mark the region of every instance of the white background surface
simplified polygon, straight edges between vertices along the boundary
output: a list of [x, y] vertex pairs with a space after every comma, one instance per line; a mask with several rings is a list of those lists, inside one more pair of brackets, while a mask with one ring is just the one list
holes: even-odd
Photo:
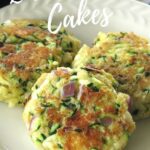
[[[77, 37], [83, 41], [83, 43], [91, 44], [98, 31], [131, 31], [149, 38], [150, 40], [150, 34], [149, 30], [150, 26], [150, 8], [148, 5], [137, 2], [133, 0], [91, 0], [93, 1], [88, 0], [88, 7], [94, 9], [94, 8], [101, 9], [105, 7], [109, 7], [114, 12], [114, 16], [111, 18], [109, 26], [106, 28], [102, 28], [98, 25], [94, 25], [90, 24], [81, 26], [74, 29], [70, 29]], [[9, 108], [4, 104], [0, 103], [0, 150], [35, 150], [34, 147], [27, 134], [26, 129], [22, 120], [22, 108]], [[32, 0], [26, 0], [20, 5], [16, 5], [10, 6], [0, 10], [0, 23], [8, 19], [19, 18], [43, 18], [47, 19], [50, 10], [55, 1], [49, 0], [38, 0], [35, 2]], [[126, 150], [150, 150], [150, 119], [145, 119], [147, 120], [142, 120], [137, 123], [137, 128], [135, 132], [131, 138], [127, 147]], [[63, 3], [63, 11], [61, 14], [55, 16], [54, 21], [55, 23], [63, 19], [63, 18], [66, 13], [71, 14], [76, 14], [79, 3], [79, 1], [71, 0], [57, 0]]]

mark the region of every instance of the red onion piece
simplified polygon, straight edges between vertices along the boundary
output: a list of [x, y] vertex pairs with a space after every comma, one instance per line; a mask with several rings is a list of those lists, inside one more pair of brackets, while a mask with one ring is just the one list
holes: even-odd
[[65, 68], [61, 68], [61, 72], [62, 71], [67, 74], [70, 72], [66, 69]]
[[60, 69], [54, 70], [55, 75], [59, 76], [60, 77], [65, 77], [71, 74], [69, 72], [67, 69], [63, 68], [58, 68]]
[[63, 130], [64, 132], [68, 132], [74, 129], [71, 128], [73, 127], [64, 127]]
[[105, 117], [101, 119], [100, 118], [100, 123], [104, 126], [108, 126], [112, 124], [113, 123], [113, 119], [110, 117]]
[[98, 69], [91, 65], [87, 65], [85, 68], [89, 70], [94, 71], [100, 73], [101, 71], [102, 70]]
[[83, 94], [84, 90], [83, 89], [84, 85], [80, 85], [79, 90], [77, 97], [78, 100], [80, 100]]
[[61, 91], [61, 98], [64, 99], [68, 97], [74, 96], [75, 94], [75, 83], [74, 82], [70, 82], [64, 86]]
[[33, 116], [30, 122], [29, 127], [29, 132], [32, 128], [32, 125], [34, 121], [36, 118], [37, 117]]
[[129, 98], [127, 100], [128, 107], [128, 111], [131, 112], [132, 108], [132, 101], [130, 95]]

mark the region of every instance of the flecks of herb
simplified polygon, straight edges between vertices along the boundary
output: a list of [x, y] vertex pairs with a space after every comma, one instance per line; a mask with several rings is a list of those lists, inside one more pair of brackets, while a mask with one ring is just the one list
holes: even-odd
[[107, 142], [108, 141], [104, 138], [102, 138], [103, 144], [106, 144]]
[[36, 139], [37, 142], [42, 143], [42, 140], [40, 139]]
[[79, 108], [83, 114], [84, 111], [84, 106], [81, 102], [80, 104], [80, 108]]
[[22, 81], [21, 84], [22, 86], [26, 87], [28, 83], [28, 80], [24, 80], [26, 81]]
[[100, 122], [96, 122], [89, 125], [90, 128], [94, 128], [94, 127], [102, 125]]
[[16, 51], [20, 51], [21, 50], [21, 46], [20, 45], [16, 45]]
[[145, 92], [146, 94], [150, 94], [150, 88], [146, 88], [142, 91]]
[[82, 132], [82, 129], [78, 128], [74, 130], [77, 132]]
[[113, 62], [117, 62], [118, 57], [116, 53], [112, 58]]
[[3, 56], [7, 56], [9, 54], [6, 52], [1, 52]]
[[28, 113], [32, 116], [33, 116], [35, 115], [31, 112]]
[[73, 43], [72, 42], [68, 43], [70, 44], [70, 48], [73, 48]]
[[50, 68], [47, 66], [44, 68], [47, 70]]
[[39, 68], [36, 68], [35, 71], [37, 73], [41, 73], [43, 71]]
[[99, 58], [103, 60], [105, 62], [106, 62], [107, 56], [100, 56]]
[[148, 55], [149, 56], [150, 56], [150, 52], [146, 54]]
[[43, 99], [41, 100], [45, 99], [45, 97], [37, 94], [38, 99]]
[[118, 82], [114, 82], [113, 85], [114, 89], [118, 89], [119, 85], [119, 83]]
[[136, 74], [136, 81], [142, 80], [140, 79], [142, 78], [141, 74]]
[[65, 41], [62, 41], [61, 44], [63, 50], [69, 52], [70, 52], [72, 47], [69, 46], [73, 46], [69, 41], [69, 43]]
[[26, 87], [23, 87], [23, 91], [26, 92], [28, 91]]
[[15, 64], [15, 67], [21, 70], [24, 70], [25, 69], [25, 65], [23, 64]]
[[47, 30], [48, 26], [47, 28], [47, 25], [40, 25], [39, 27], [42, 29]]
[[21, 77], [20, 79], [19, 77], [18, 82], [21, 83], [22, 81]]
[[51, 127], [49, 134], [50, 135], [52, 135], [56, 133], [57, 132], [57, 128], [58, 129], [62, 126], [58, 123], [54, 123], [56, 124], [52, 124]]
[[37, 85], [35, 85], [35, 89], [38, 89], [40, 87]]
[[100, 41], [100, 38], [97, 38], [95, 42], [95, 44]]
[[56, 43], [54, 42], [52, 42], [47, 46], [49, 49], [54, 48], [56, 47]]
[[89, 85], [87, 86], [95, 92], [99, 92], [99, 90], [93, 83], [89, 83], [91, 84], [87, 84]]
[[146, 71], [145, 73], [145, 77], [149, 77], [150, 75], [150, 71]]
[[44, 107], [55, 107], [54, 104], [45, 103], [41, 103], [41, 106]]
[[55, 60], [54, 56], [49, 56], [48, 59], [50, 61], [55, 61]]
[[129, 64], [126, 64], [125, 67], [130, 67], [134, 65], [133, 63]]
[[121, 36], [122, 39], [127, 33], [123, 32], [120, 32]]
[[32, 27], [36, 25], [33, 24], [29, 24], [26, 26]]
[[41, 125], [38, 125], [37, 129], [34, 131], [38, 131], [40, 129]]
[[6, 34], [2, 34], [1, 36], [0, 34], [0, 41], [1, 43], [5, 43], [6, 39], [7, 39], [7, 35]]
[[63, 149], [63, 146], [62, 145], [58, 143], [57, 145], [59, 149]]
[[140, 112], [138, 111], [140, 110], [137, 109], [133, 110], [132, 114], [135, 115], [136, 115]]
[[4, 43], [0, 42], [0, 48], [4, 46]]
[[93, 110], [96, 112], [100, 110], [100, 107], [98, 106], [93, 106]]
[[130, 50], [127, 52], [131, 55], [137, 55], [138, 53], [134, 51]]
[[52, 90], [52, 95], [57, 89], [58, 88], [53, 85], [51, 85], [53, 89]]
[[145, 69], [146, 68], [142, 67], [138, 69], [138, 73], [144, 73]]
[[6, 66], [6, 64], [0, 64], [0, 68], [5, 68]]
[[72, 113], [70, 117], [76, 116], [75, 115], [77, 111], [77, 108], [75, 108]]
[[71, 101], [71, 98], [70, 97], [66, 97], [68, 98], [62, 100], [66, 103]]
[[41, 136], [43, 139], [44, 141], [46, 138], [46, 137], [42, 132]]
[[92, 148], [89, 150], [98, 150], [98, 148]]
[[61, 105], [69, 109], [74, 110], [76, 109], [76, 105], [75, 104], [63, 102]]
[[61, 80], [61, 78], [59, 77], [57, 77], [57, 82]]
[[73, 72], [72, 76], [73, 75], [77, 75], [77, 72]]
[[116, 103], [115, 104], [116, 113], [118, 114], [120, 108], [120, 104]]

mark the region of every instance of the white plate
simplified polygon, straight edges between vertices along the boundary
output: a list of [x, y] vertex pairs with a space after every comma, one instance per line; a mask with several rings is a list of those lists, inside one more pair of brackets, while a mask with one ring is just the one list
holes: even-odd
[[[90, 44], [92, 43], [93, 39], [99, 31], [131, 31], [144, 36], [150, 38], [149, 30], [150, 24], [150, 18], [149, 16], [150, 12], [150, 8], [148, 5], [137, 2], [133, 0], [92, 0], [93, 1], [88, 0], [88, 7], [94, 9], [94, 8], [101, 9], [105, 7], [109, 7], [114, 12], [114, 16], [111, 18], [109, 26], [107, 28], [103, 28], [98, 25], [94, 25], [90, 24], [80, 26], [74, 29], [68, 29], [70, 30], [85, 43]], [[0, 150], [35, 150], [35, 149], [27, 134], [26, 129], [23, 123], [22, 118], [22, 108], [9, 108], [4, 104], [0, 103]], [[0, 10], [0, 23], [8, 19], [21, 18], [43, 18], [47, 19], [51, 8], [56, 1], [52, 0], [24, 0], [22, 4], [16, 5], [12, 5], [4, 8]], [[131, 138], [127, 147], [126, 150], [150, 150], [150, 119], [145, 120], [137, 122], [137, 128], [134, 134]], [[63, 18], [66, 13], [71, 14], [76, 14], [79, 3], [79, 0], [57, 0], [63, 3], [63, 12], [60, 14], [55, 16], [54, 21], [56, 23], [63, 19]]]

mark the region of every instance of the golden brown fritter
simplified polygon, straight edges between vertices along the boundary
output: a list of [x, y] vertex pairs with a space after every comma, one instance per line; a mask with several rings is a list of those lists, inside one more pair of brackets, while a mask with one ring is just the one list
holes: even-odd
[[[131, 111], [135, 119], [139, 119], [144, 118], [150, 116], [150, 47], [148, 41], [145, 39], [132, 33], [111, 33], [103, 34], [105, 33], [100, 33], [97, 38], [95, 42], [95, 46], [90, 49], [89, 47], [85, 46], [80, 50], [75, 59], [74, 64], [74, 68], [79, 68], [84, 66], [88, 66], [99, 69], [103, 69], [107, 72], [111, 73], [118, 82], [119, 83], [118, 88], [119, 91], [129, 94], [133, 103]], [[86, 58], [86, 60], [83, 59]]]
[[12, 21], [8, 21], [0, 26], [0, 100], [9, 103], [10, 107], [12, 105], [21, 104], [25, 103], [27, 99], [31, 93], [31, 88], [40, 75], [44, 72], [48, 72], [52, 69], [58, 66], [63, 65], [69, 65], [72, 61], [74, 57], [80, 46], [79, 40], [68, 34], [66, 30], [62, 28], [59, 33], [55, 35], [50, 33], [47, 29], [47, 22], [42, 20], [16, 20]]
[[42, 75], [38, 80], [34, 86], [32, 95], [30, 100], [27, 104], [23, 113], [23, 117], [32, 140], [39, 150], [80, 150], [120, 150], [124, 149], [125, 145], [127, 144], [128, 138], [134, 130], [135, 125], [129, 112], [128, 113], [129, 101], [129, 96], [125, 94], [121, 93], [117, 93], [113, 87], [116, 83], [112, 76], [102, 70], [94, 70], [90, 68], [84, 68], [80, 70], [76, 71], [69, 68], [58, 68], [50, 73]]

